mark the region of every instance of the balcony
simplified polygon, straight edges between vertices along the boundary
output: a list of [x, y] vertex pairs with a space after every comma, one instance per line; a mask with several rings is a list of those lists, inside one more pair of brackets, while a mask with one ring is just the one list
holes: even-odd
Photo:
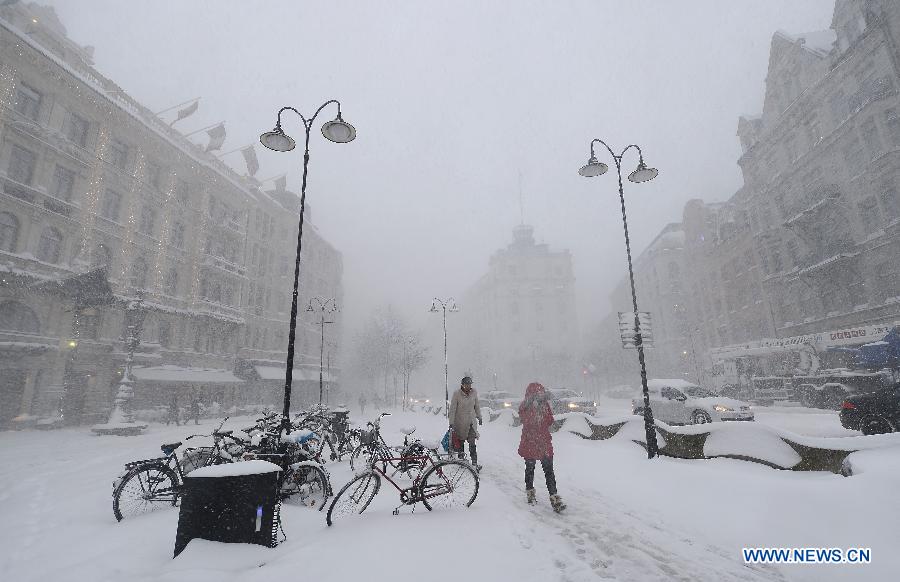
[[797, 276], [812, 275], [820, 275], [829, 272], [834, 268], [839, 266], [843, 267], [849, 259], [853, 259], [860, 254], [857, 252], [840, 252], [808, 266], [800, 269]]
[[42, 188], [32, 186], [21, 183], [0, 173], [0, 181], [3, 193], [29, 204], [35, 205], [49, 211], [67, 218], [71, 218], [75, 211], [79, 209], [78, 205], [54, 197], [44, 192]]

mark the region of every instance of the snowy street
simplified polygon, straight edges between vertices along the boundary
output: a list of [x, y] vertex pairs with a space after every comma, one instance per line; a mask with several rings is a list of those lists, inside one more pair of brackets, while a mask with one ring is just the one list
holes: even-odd
[[[178, 510], [166, 510], [116, 523], [111, 510], [111, 483], [126, 461], [156, 456], [161, 442], [181, 439], [196, 428], [155, 425], [138, 437], [95, 437], [82, 428], [43, 432], [7, 432], [0, 434], [0, 494], [7, 526], [0, 535], [0, 578], [7, 580], [183, 580], [227, 582], [292, 577], [325, 580], [362, 578], [377, 571], [379, 580], [457, 580], [460, 575], [479, 580], [774, 580], [885, 580], [900, 564], [895, 549], [900, 539], [893, 522], [900, 509], [895, 493], [900, 485], [900, 466], [896, 447], [860, 475], [848, 478], [825, 473], [792, 473], [734, 460], [686, 461], [662, 458], [647, 462], [643, 449], [623, 438], [592, 442], [561, 432], [554, 436], [556, 475], [568, 508], [562, 516], [551, 512], [540, 468], [535, 476], [540, 504], [530, 508], [524, 501], [521, 460], [516, 454], [520, 430], [503, 424], [502, 419], [483, 425], [478, 454], [484, 466], [477, 498], [471, 509], [428, 513], [421, 505], [390, 513], [399, 503], [397, 493], [387, 482], [364, 515], [327, 528], [324, 513], [293, 506], [283, 508], [283, 525], [288, 540], [274, 549], [193, 541], [179, 558], [172, 560]], [[746, 566], [740, 548], [747, 547], [872, 547], [871, 565]], [[383, 420], [384, 436], [391, 445], [402, 442], [401, 426], [417, 425], [416, 436], [436, 440], [443, 432], [444, 418], [424, 413], [398, 413]], [[351, 478], [348, 462], [327, 464], [336, 490]], [[803, 424], [810, 414], [787, 412], [770, 412]], [[230, 420], [231, 428], [248, 425], [248, 418]], [[198, 428], [208, 432], [215, 424], [209, 419]]]

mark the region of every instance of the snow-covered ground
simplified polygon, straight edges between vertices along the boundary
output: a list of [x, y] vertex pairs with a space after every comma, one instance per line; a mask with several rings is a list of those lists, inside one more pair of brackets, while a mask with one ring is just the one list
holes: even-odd
[[[478, 450], [484, 467], [477, 500], [470, 509], [429, 513], [421, 506], [391, 514], [399, 503], [396, 491], [386, 482], [372, 506], [361, 517], [327, 528], [324, 513], [289, 505], [282, 512], [287, 541], [273, 549], [195, 541], [176, 559], [172, 559], [178, 512], [174, 508], [116, 523], [111, 511], [111, 482], [126, 461], [157, 456], [160, 443], [178, 440], [195, 429], [151, 424], [146, 434], [134, 437], [98, 437], [83, 428], [54, 431], [0, 433], [0, 499], [4, 526], [0, 531], [0, 580], [107, 581], [137, 580], [240, 582], [279, 579], [339, 580], [596, 580], [889, 580], [900, 570], [896, 516], [900, 514], [900, 446], [865, 452], [863, 473], [847, 478], [825, 473], [796, 473], [728, 459], [689, 461], [661, 458], [649, 462], [642, 449], [624, 437], [592, 442], [564, 432], [554, 436], [555, 463], [560, 492], [570, 507], [562, 516], [551, 511], [539, 468], [535, 477], [541, 503], [533, 508], [524, 503], [523, 464], [516, 454], [519, 430], [497, 421], [484, 424]], [[871, 565], [748, 566], [743, 563], [741, 547], [871, 547]], [[827, 411], [757, 410], [758, 421], [811, 436], [844, 436], [835, 415]], [[444, 418], [422, 413], [396, 413], [382, 423], [388, 443], [402, 442], [401, 427], [416, 424], [418, 437], [437, 439], [443, 434]], [[329, 465], [335, 490], [351, 478], [347, 462]], [[245, 426], [248, 419], [235, 419], [228, 426]], [[202, 429], [208, 433], [214, 424], [207, 420]]]

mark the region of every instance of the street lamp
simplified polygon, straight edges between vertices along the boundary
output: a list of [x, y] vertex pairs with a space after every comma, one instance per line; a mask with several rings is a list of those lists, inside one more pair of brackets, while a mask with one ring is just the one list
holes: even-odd
[[[321, 340], [320, 349], [320, 363], [319, 386], [320, 390], [319, 399], [319, 405], [321, 406], [323, 402], [324, 387], [323, 380], [324, 350], [325, 341], [324, 336], [324, 328], [325, 324], [334, 323], [334, 321], [325, 321], [326, 313], [333, 313], [338, 311], [337, 305], [333, 297], [325, 300], [319, 297], [312, 297], [305, 311], [309, 312], [320, 311]], [[313, 306], [314, 300], [318, 305], [318, 309]]]
[[624, 154], [631, 148], [636, 149], [639, 155], [639, 162], [637, 168], [628, 175], [628, 180], [634, 183], [641, 183], [654, 179], [658, 174], [658, 170], [645, 165], [640, 147], [634, 144], [627, 146], [618, 156], [603, 140], [595, 139], [590, 142], [590, 157], [587, 164], [579, 170], [579, 175], [590, 178], [602, 175], [608, 170], [608, 165], [597, 160], [594, 149], [595, 143], [601, 143], [609, 152], [617, 168], [619, 190], [631, 293], [634, 312], [634, 340], [638, 352], [644, 404], [644, 417], [647, 445], [648, 458], [654, 458], [658, 453], [658, 447], [652, 411], [650, 405], [645, 361], [634, 278], [624, 196], [621, 165]]
[[285, 153], [295, 148], [296, 142], [283, 132], [281, 125], [281, 114], [286, 110], [292, 111], [302, 118], [305, 132], [305, 137], [299, 223], [289, 331], [287, 351], [282, 429], [286, 432], [290, 432], [290, 402], [296, 328], [298, 291], [301, 252], [309, 155], [309, 144], [312, 126], [318, 114], [328, 105], [334, 103], [338, 107], [337, 118], [322, 125], [322, 132], [325, 138], [336, 143], [348, 143], [356, 137], [356, 129], [342, 119], [340, 103], [336, 100], [330, 100], [322, 104], [308, 121], [296, 108], [283, 106], [278, 112], [276, 126], [272, 131], [264, 133], [260, 136], [260, 142], [269, 149]]
[[[445, 414], [449, 420], [449, 393], [448, 372], [446, 320], [447, 312], [456, 313], [459, 309], [454, 299], [451, 297], [446, 300], [442, 300], [434, 297], [430, 312], [433, 313], [443, 312], [443, 318], [444, 355], [445, 372]], [[440, 304], [440, 310], [438, 307]]]

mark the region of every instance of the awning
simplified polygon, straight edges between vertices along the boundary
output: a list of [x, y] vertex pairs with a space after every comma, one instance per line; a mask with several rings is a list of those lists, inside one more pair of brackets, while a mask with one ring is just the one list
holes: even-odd
[[238, 383], [244, 382], [238, 378], [231, 372], [223, 369], [209, 369], [189, 367], [181, 367], [173, 365], [164, 365], [153, 367], [134, 367], [132, 371], [134, 377], [139, 380], [157, 382], [207, 384]]
[[[254, 367], [261, 380], [277, 380], [284, 381], [286, 368], [277, 366], [266, 366], [256, 365]], [[293, 368], [292, 381], [314, 381], [318, 382], [319, 376], [318, 368], [317, 370]], [[337, 378], [323, 370], [323, 382], [335, 382]]]

